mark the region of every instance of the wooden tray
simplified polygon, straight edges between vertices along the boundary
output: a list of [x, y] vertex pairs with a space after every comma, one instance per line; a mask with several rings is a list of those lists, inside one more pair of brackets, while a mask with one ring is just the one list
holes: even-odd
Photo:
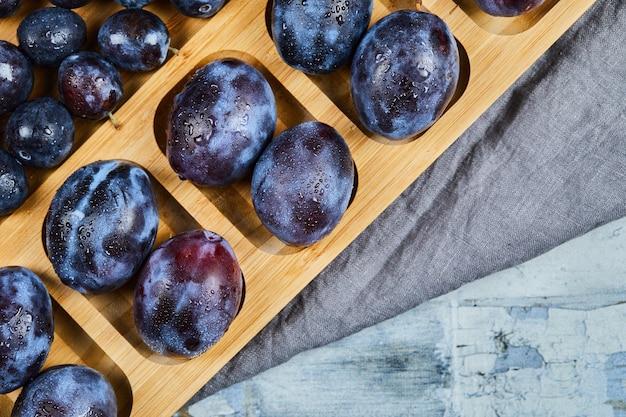
[[[423, 7], [447, 21], [461, 46], [463, 74], [458, 94], [442, 118], [428, 132], [413, 142], [393, 146], [369, 137], [361, 130], [350, 101], [347, 69], [324, 77], [311, 77], [287, 67], [279, 58], [267, 32], [265, 17], [266, 1], [231, 1], [213, 18], [205, 20], [182, 17], [166, 0], [156, 0], [146, 8], [163, 17], [172, 35], [172, 46], [181, 49], [159, 69], [147, 74], [124, 74], [126, 100], [115, 114], [122, 124], [118, 131], [109, 122], [77, 122], [76, 147], [71, 157], [58, 169], [43, 171], [28, 170], [32, 193], [24, 205], [13, 214], [0, 219], [0, 265], [23, 265], [41, 275], [54, 300], [56, 324], [55, 339], [45, 367], [62, 363], [82, 363], [102, 371], [114, 385], [120, 405], [120, 416], [163, 416], [173, 414], [226, 363], [355, 238], [498, 98], [515, 80], [593, 4], [594, 0], [549, 0], [537, 11], [521, 18], [493, 18], [479, 11], [470, 0], [423, 0]], [[158, 195], [161, 219], [157, 243], [181, 231], [202, 227], [223, 235], [234, 247], [246, 277], [247, 292], [244, 307], [223, 339], [202, 356], [188, 362], [171, 362], [151, 354], [138, 337], [132, 318], [132, 284], [108, 295], [86, 297], [60, 284], [44, 253], [41, 241], [41, 224], [54, 192], [71, 172], [88, 162], [112, 158], [125, 158], [139, 163], [152, 174]], [[200, 189], [180, 180], [171, 170], [164, 155], [164, 121], [173, 97], [193, 70], [219, 56], [238, 56], [257, 66], [270, 81], [278, 101], [279, 122], [277, 133], [299, 122], [316, 119], [334, 126], [347, 139], [359, 172], [358, 193], [341, 222], [331, 235], [314, 246], [299, 251], [284, 245], [265, 231], [254, 213], [246, 181], [222, 190]], [[77, 10], [87, 21], [89, 34], [88, 49], [95, 49], [95, 37], [100, 23], [120, 7], [111, 0], [97, 0]], [[43, 0], [28, 0], [17, 16], [0, 21], [0, 38], [16, 43], [15, 27], [27, 12], [50, 4]], [[37, 69], [34, 96], [49, 94], [57, 97], [54, 71]], [[376, 0], [372, 22], [403, 5], [391, 0]], [[0, 397], [0, 417], [8, 416], [19, 390]]]

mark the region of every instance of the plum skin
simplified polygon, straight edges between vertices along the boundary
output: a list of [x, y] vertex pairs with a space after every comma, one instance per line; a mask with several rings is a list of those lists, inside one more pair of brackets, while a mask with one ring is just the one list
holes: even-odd
[[254, 164], [274, 133], [277, 121], [276, 101], [271, 87], [260, 71], [253, 66], [237, 58], [224, 58], [212, 61], [195, 72], [175, 99], [168, 118], [166, 154], [171, 167], [183, 179], [187, 179], [197, 185], [220, 187], [229, 185], [243, 178], [252, 171]]
[[5, 135], [5, 142], [10, 153], [24, 165], [36, 168], [49, 168], [56, 167], [64, 161], [71, 151], [74, 143], [75, 125], [71, 114], [61, 102], [52, 97], [39, 97], [21, 104], [11, 115], [7, 123]]
[[17, 29], [17, 34], [20, 48], [33, 64], [56, 69], [62, 60], [71, 54], [77, 52], [85, 44], [87, 37], [87, 30], [86, 23], [80, 15], [70, 9], [61, 7], [45, 7], [33, 10], [20, 23]]
[[273, 0], [271, 12], [271, 35], [278, 52], [282, 59], [290, 66], [308, 74], [318, 75], [332, 73], [348, 63], [360, 39], [365, 32], [370, 22], [373, 6], [373, 0], [311, 0], [303, 1], [281, 0]]
[[129, 161], [119, 160], [104, 160], [90, 163], [74, 171], [55, 193], [44, 221], [43, 238], [45, 251], [56, 273], [64, 284], [84, 294], [99, 294], [113, 291], [121, 287], [133, 277], [152, 248], [155, 240], [159, 219], [156, 197], [149, 176], [143, 168]]
[[258, 217], [268, 230], [284, 243], [292, 246], [303, 247], [309, 246], [319, 241], [331, 232], [340, 221], [348, 206], [353, 194], [355, 179], [355, 166], [349, 147], [340, 134], [332, 127], [322, 122], [311, 121], [299, 124], [282, 132], [269, 144], [255, 165], [251, 183], [252, 202]]
[[47, 368], [25, 386], [18, 396], [10, 417], [28, 417], [37, 416], [72, 417], [88, 416], [97, 417], [118, 417], [118, 406], [115, 392], [110, 382], [102, 373], [88, 366], [75, 364], [63, 364]]
[[170, 43], [170, 36], [167, 27], [160, 17], [149, 11], [139, 8], [127, 8], [114, 13], [108, 17], [99, 29], [97, 39], [102, 55], [108, 59], [120, 69], [132, 72], [150, 71], [162, 65], [166, 59]]
[[110, 115], [116, 107], [123, 94], [123, 84], [121, 75], [117, 69], [112, 63], [95, 52], [89, 51], [79, 51], [68, 56], [59, 64], [58, 75], [58, 87], [61, 100], [74, 116], [85, 120], [98, 121]]
[[186, 16], [196, 18], [210, 18], [219, 12], [226, 4], [227, 0], [170, 0], [177, 11]]
[[34, 72], [32, 64], [26, 56], [18, 47], [11, 43], [0, 39], [0, 115], [11, 112], [18, 106], [27, 100], [33, 89], [34, 85]]
[[545, 0], [475, 0], [476, 5], [487, 14], [498, 17], [514, 17], [529, 13], [537, 8], [544, 3]]
[[350, 82], [351, 96], [359, 119], [368, 130], [389, 140], [402, 140], [415, 137], [425, 131], [440, 118], [455, 93], [460, 74], [460, 63], [458, 46], [447, 24], [434, 14], [415, 10], [399, 10], [384, 17], [371, 26], [358, 45], [351, 67]]
[[166, 357], [189, 359], [199, 356], [221, 339], [241, 307], [244, 282], [242, 272], [233, 249], [225, 239], [211, 231], [199, 229], [178, 234], [159, 245], [151, 254], [142, 268], [136, 283], [133, 306], [135, 325], [141, 337], [151, 350]]
[[0, 148], [0, 216], [8, 215], [15, 211], [24, 203], [28, 196], [30, 189], [26, 172], [21, 163], [10, 154], [4, 150]]
[[18, 266], [0, 267], [0, 393], [4, 394], [19, 388], [32, 379], [39, 373], [49, 353], [54, 336], [54, 322], [52, 302], [46, 287], [38, 275], [26, 267]]

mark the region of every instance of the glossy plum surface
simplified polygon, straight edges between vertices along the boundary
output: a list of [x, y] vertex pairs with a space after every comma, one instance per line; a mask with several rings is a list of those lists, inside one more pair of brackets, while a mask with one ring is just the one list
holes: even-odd
[[57, 166], [65, 160], [71, 151], [74, 143], [75, 127], [72, 116], [65, 106], [55, 98], [49, 97], [40, 97], [26, 102], [18, 107], [10, 116], [5, 131], [5, 143], [10, 153], [24, 165], [39, 168], [49, 168]]
[[0, 0], [0, 18], [10, 17], [17, 13], [20, 8], [22, 4], [22, 0]]
[[115, 2], [126, 8], [132, 9], [133, 8], [143, 8], [153, 0], [115, 0]]
[[513, 17], [522, 15], [531, 12], [544, 3], [545, 0], [475, 0], [478, 7], [488, 14], [499, 17]]
[[29, 195], [29, 185], [27, 176], [23, 166], [11, 155], [2, 149], [0, 149], [0, 216], [8, 215], [21, 206]]
[[106, 160], [91, 163], [80, 168], [70, 175], [54, 195], [44, 222], [43, 239], [47, 255], [56, 273], [64, 284], [82, 293], [95, 294], [113, 291], [128, 282], [138, 270], [154, 244], [159, 220], [156, 198], [149, 176], [144, 169], [130, 162], [121, 160]]
[[272, 38], [280, 56], [287, 64], [306, 73], [315, 74], [324, 74], [332, 72], [349, 63], [355, 48], [370, 23], [373, 6], [373, 0], [273, 0], [271, 12], [271, 28]]
[[176, 96], [168, 120], [166, 152], [170, 164], [175, 172], [183, 179], [187, 179], [199, 185], [224, 186], [232, 183], [251, 173], [255, 162], [264, 148], [273, 136], [277, 121], [277, 114], [275, 98], [268, 82], [257, 69], [241, 60], [232, 58], [226, 58], [213, 61], [196, 71], [186, 84], [182, 92]]
[[17, 35], [20, 48], [33, 64], [48, 67], [58, 67], [61, 61], [71, 54], [77, 52], [85, 43], [87, 36], [87, 29], [86, 24], [82, 17], [72, 10], [60, 7], [44, 7], [31, 12], [21, 21], [17, 29]]
[[445, 22], [434, 14], [415, 10], [400, 10], [387, 15], [370, 27], [357, 48], [351, 67], [351, 94], [359, 119], [368, 130], [391, 140], [399, 140], [413, 137], [423, 132], [440, 118], [455, 93], [460, 73], [459, 53], [456, 41]]
[[58, 75], [58, 86], [61, 99], [73, 115], [82, 119], [96, 121], [107, 117], [114, 111], [123, 94], [123, 84], [121, 75], [114, 65], [97, 53], [90, 51], [79, 51], [65, 58], [59, 66]]
[[0, 393], [8, 393], [24, 385], [38, 374], [48, 356], [54, 336], [54, 323], [52, 302], [49, 293], [38, 275], [27, 268], [19, 266], [0, 267]]
[[235, 254], [227, 241], [215, 233], [204, 230], [192, 230], [177, 235], [166, 241], [154, 250], [142, 268], [136, 286], [133, 305], [136, 328], [144, 341], [152, 350], [162, 355], [187, 359], [196, 357], [204, 352], [221, 339], [239, 310], [242, 302], [243, 276]]
[[99, 29], [97, 39], [101, 54], [120, 69], [133, 72], [153, 70], [163, 64], [167, 56], [170, 40], [169, 32], [165, 24], [160, 17], [149, 11], [138, 8], [127, 8], [114, 13], [105, 20]]
[[171, 2], [180, 13], [186, 16], [196, 18], [209, 18], [215, 15], [223, 8], [227, 1], [228, 0], [171, 0]]
[[274, 235], [287, 244], [295, 246], [308, 246], [319, 241], [331, 232], [340, 221], [351, 199], [354, 187], [355, 169], [349, 148], [341, 135], [329, 125], [315, 121], [300, 124], [283, 131], [268, 146], [259, 159], [254, 169], [251, 186], [252, 200], [255, 210], [261, 221]]
[[34, 83], [34, 71], [31, 63], [16, 45], [0, 39], [0, 116], [12, 111], [18, 106], [27, 100], [33, 89]]
[[31, 417], [35, 416], [48, 417], [118, 417], [118, 407], [116, 395], [110, 383], [103, 374], [92, 368], [82, 365], [66, 364], [51, 367], [44, 370], [36, 378], [26, 385], [18, 397], [11, 413], [11, 417]]
[[50, 2], [56, 6], [64, 8], [71, 9], [78, 8], [87, 5], [92, 0], [49, 0]]

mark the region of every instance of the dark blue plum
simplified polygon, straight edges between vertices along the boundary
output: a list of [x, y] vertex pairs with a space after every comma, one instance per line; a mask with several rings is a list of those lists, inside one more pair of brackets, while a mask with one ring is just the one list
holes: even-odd
[[78, 8], [86, 5], [92, 1], [90, 0], [50, 0], [50, 4], [51, 3], [56, 6], [63, 8], [70, 9]]
[[92, 121], [96, 121], [110, 116], [117, 106], [123, 94], [123, 84], [121, 75], [115, 66], [109, 61], [97, 53], [90, 51], [79, 51], [65, 58], [59, 66], [58, 75], [58, 86], [61, 99], [73, 115], [79, 118]]
[[139, 275], [134, 294], [134, 320], [140, 336], [151, 349], [161, 355], [176, 358], [189, 359], [199, 356], [221, 339], [241, 307], [244, 282], [242, 273], [234, 251], [227, 241], [217, 234], [206, 230], [193, 230], [176, 235], [157, 247], [148, 258]]
[[22, 0], [0, 0], [0, 18], [4, 18], [9, 17], [15, 15], [20, 8], [22, 4]]
[[171, 0], [171, 2], [178, 12], [186, 16], [196, 18], [208, 18], [213, 16], [219, 12], [224, 6], [227, 0]]
[[351, 93], [357, 114], [364, 126], [372, 132], [392, 140], [400, 140], [414, 137], [423, 132], [440, 118], [455, 93], [460, 73], [460, 64], [457, 44], [447, 24], [434, 14], [415, 10], [400, 10], [383, 17], [368, 30], [357, 48], [351, 67]]
[[498, 17], [516, 17], [530, 12], [534, 10], [544, 3], [544, 0], [475, 0], [477, 6], [487, 14]]
[[17, 29], [17, 36], [20, 48], [33, 64], [45, 67], [58, 67], [61, 61], [71, 54], [78, 51], [85, 43], [87, 35], [86, 24], [82, 17], [72, 10], [59, 7], [45, 7], [33, 11], [23, 18]]
[[10, 417], [31, 417], [35, 416], [58, 417], [117, 417], [118, 413], [117, 399], [113, 388], [109, 380], [100, 372], [90, 367], [74, 364], [65, 364], [51, 367], [44, 370], [38, 376], [25, 386], [18, 396]]
[[149, 176], [144, 169], [131, 162], [120, 160], [105, 160], [91, 163], [80, 168], [70, 175], [57, 191], [52, 200], [44, 224], [43, 233], [44, 247], [55, 271], [64, 284], [84, 294], [100, 294], [118, 289], [132, 278], [148, 255], [155, 241], [159, 218], [156, 198]]
[[254, 169], [251, 186], [252, 200], [257, 215], [266, 228], [287, 245], [303, 247], [312, 245], [325, 237], [337, 226], [349, 205], [355, 184], [355, 166], [349, 148], [341, 135], [332, 127], [323, 123], [314, 121], [300, 124], [283, 131], [268, 146], [259, 159]]
[[18, 47], [7, 41], [0, 40], [0, 116], [12, 111], [18, 106], [27, 100], [33, 90], [34, 82], [34, 75], [33, 66], [26, 56], [22, 53]]
[[143, 8], [153, 0], [115, 0], [115, 2], [124, 7], [130, 9], [139, 8]]
[[2, 149], [0, 149], [0, 216], [8, 215], [21, 206], [29, 195], [29, 188], [28, 179], [23, 166], [11, 155]]
[[38, 275], [29, 269], [21, 266], [0, 267], [0, 394], [9, 393], [22, 386], [38, 375], [48, 355], [54, 338], [54, 323], [52, 302], [47, 289]]
[[226, 186], [250, 174], [261, 152], [273, 136], [277, 121], [277, 114], [275, 98], [268, 82], [257, 69], [241, 60], [232, 58], [226, 58], [213, 61], [196, 71], [180, 93], [176, 97], [168, 119], [166, 152], [169, 162], [173, 169], [181, 178], [189, 180], [199, 185]]
[[162, 65], [167, 56], [170, 43], [170, 35], [165, 23], [154, 13], [138, 8], [129, 8], [118, 11], [107, 18], [99, 29], [97, 39], [101, 54], [120, 69], [133, 72], [153, 70]]
[[71, 114], [61, 102], [51, 97], [40, 97], [26, 102], [18, 107], [11, 115], [7, 123], [5, 134], [5, 141], [8, 151], [24, 165], [36, 168], [50, 168], [55, 167], [62, 163], [70, 153], [74, 143], [75, 125]]
[[350, 62], [354, 50], [370, 22], [374, 0], [274, 0], [271, 10], [271, 32], [274, 43], [281, 58], [290, 66], [309, 74], [325, 74], [333, 72]]

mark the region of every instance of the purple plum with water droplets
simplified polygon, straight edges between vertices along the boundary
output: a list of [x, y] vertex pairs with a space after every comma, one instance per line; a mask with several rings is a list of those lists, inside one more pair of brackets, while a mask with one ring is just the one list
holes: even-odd
[[235, 254], [229, 243], [218, 234], [200, 229], [181, 233], [167, 240], [152, 252], [141, 271], [136, 285], [133, 305], [136, 328], [147, 345], [158, 354], [170, 357], [188, 359], [201, 355], [222, 338], [242, 306], [244, 285], [243, 275]]
[[0, 393], [9, 393], [22, 386], [37, 376], [48, 356], [54, 336], [54, 322], [52, 302], [46, 287], [38, 275], [26, 267], [18, 266], [6, 266], [0, 268]]
[[324, 123], [313, 121], [299, 124], [284, 131], [271, 142], [260, 157], [254, 169], [251, 185], [252, 200], [256, 213], [267, 229], [286, 244], [303, 247], [312, 245], [325, 237], [337, 226], [351, 201], [355, 184], [355, 168], [349, 147], [341, 135], [332, 127]]
[[514, 17], [529, 13], [536, 9], [543, 4], [545, 0], [475, 0], [477, 6], [487, 14], [498, 17]]
[[441, 116], [454, 95], [460, 74], [460, 63], [457, 43], [446, 23], [436, 15], [426, 12], [414, 10], [399, 10], [384, 17], [371, 26], [358, 46], [352, 63], [350, 80], [351, 94], [358, 117], [368, 131], [391, 140], [402, 140], [415, 137], [433, 125]]
[[152, 248], [156, 237], [159, 219], [156, 197], [149, 175], [143, 168], [131, 162], [122, 160], [105, 160], [90, 163], [74, 171], [55, 193], [44, 222], [43, 237], [47, 255], [61, 281], [66, 285], [84, 294], [99, 294], [116, 290], [133, 278]]
[[100, 372], [88, 366], [75, 364], [64, 364], [50, 367], [41, 372], [37, 377], [27, 384], [19, 395], [12, 410], [11, 417], [31, 417], [35, 416], [58, 417], [118, 417], [118, 406], [115, 392], [109, 380]]
[[277, 121], [276, 103], [271, 87], [260, 71], [248, 63], [236, 58], [225, 58], [210, 62], [195, 72], [180, 93], [176, 97], [168, 118], [166, 153], [171, 167], [183, 179], [187, 179], [198, 185], [205, 186], [226, 186], [250, 174], [257, 159], [274, 134]]
[[271, 36], [279, 54], [285, 63], [294, 68], [309, 74], [325, 74], [333, 72], [348, 64], [359, 41], [365, 32], [370, 22], [373, 6], [373, 0], [273, 0], [271, 10]]

